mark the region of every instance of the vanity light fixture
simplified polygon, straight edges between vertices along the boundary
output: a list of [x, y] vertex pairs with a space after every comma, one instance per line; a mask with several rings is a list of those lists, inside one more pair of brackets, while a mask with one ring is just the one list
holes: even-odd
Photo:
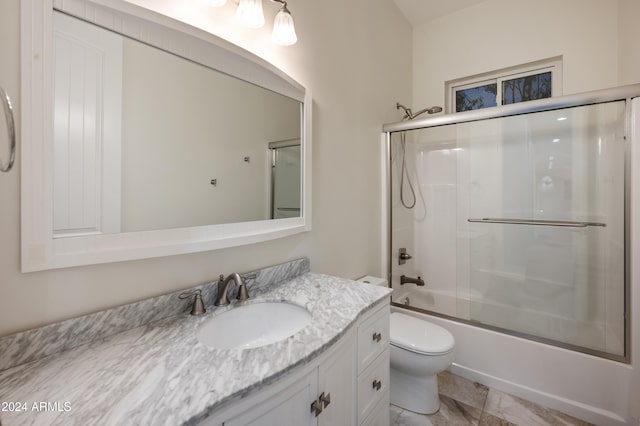
[[[271, 2], [277, 3], [281, 6], [275, 17], [272, 33], [272, 40], [276, 43], [283, 46], [289, 46], [297, 43], [297, 37], [294, 22], [291, 13], [287, 7], [287, 2], [283, 0], [271, 0]], [[265, 22], [262, 3], [262, 0], [237, 0], [238, 6], [234, 17], [244, 26], [250, 28], [259, 28], [263, 26]], [[227, 0], [200, 0], [204, 3], [214, 7], [223, 6]]]
[[277, 44], [285, 46], [294, 45], [297, 41], [297, 36], [295, 30], [294, 22], [291, 14], [287, 7], [286, 1], [278, 0], [272, 0], [270, 1], [282, 4], [282, 6], [276, 15], [273, 28], [272, 38]]

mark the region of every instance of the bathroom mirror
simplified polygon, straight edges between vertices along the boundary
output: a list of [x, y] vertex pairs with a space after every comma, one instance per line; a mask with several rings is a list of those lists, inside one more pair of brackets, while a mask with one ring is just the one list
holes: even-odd
[[23, 81], [23, 104], [22, 207], [22, 272], [211, 250], [279, 238], [310, 229], [310, 92], [276, 68], [253, 55], [210, 34], [123, 1], [92, 1], [30, 0], [22, 3], [23, 71], [27, 77]]

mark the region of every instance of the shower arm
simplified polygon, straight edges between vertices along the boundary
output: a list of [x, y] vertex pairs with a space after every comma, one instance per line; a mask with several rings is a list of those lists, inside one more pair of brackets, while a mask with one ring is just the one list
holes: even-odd
[[413, 116], [411, 109], [406, 107], [403, 105], [397, 102], [396, 105], [396, 109], [401, 109], [404, 111], [405, 115], [402, 119], [403, 120], [410, 120], [414, 117]]

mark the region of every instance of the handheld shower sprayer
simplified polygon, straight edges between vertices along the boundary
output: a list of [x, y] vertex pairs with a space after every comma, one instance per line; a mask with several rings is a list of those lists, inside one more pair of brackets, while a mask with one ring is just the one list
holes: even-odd
[[[406, 136], [404, 131], [400, 133], [402, 162], [400, 174], [401, 175], [400, 182], [400, 199], [403, 206], [408, 209], [414, 208], [417, 202], [416, 193], [411, 182], [406, 164]], [[401, 120], [411, 120], [424, 113], [432, 114], [441, 112], [443, 109], [439, 106], [434, 106], [422, 109], [414, 114], [411, 109], [397, 102], [396, 105], [396, 109], [402, 109], [405, 115]], [[408, 185], [411, 196], [411, 202], [405, 201], [404, 187], [405, 179]], [[422, 198], [423, 202], [424, 205], [424, 198]], [[420, 195], [422, 197], [421, 192]]]
[[411, 120], [424, 113], [432, 114], [441, 112], [443, 107], [438, 106], [434, 106], [422, 109], [414, 114], [411, 109], [397, 102], [396, 105], [396, 109], [402, 109], [405, 114], [402, 120]]

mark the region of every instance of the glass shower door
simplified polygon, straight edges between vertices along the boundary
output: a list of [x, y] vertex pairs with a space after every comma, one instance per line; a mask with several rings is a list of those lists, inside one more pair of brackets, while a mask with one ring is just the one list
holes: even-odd
[[468, 281], [457, 284], [469, 287], [468, 320], [622, 356], [624, 350], [624, 101], [505, 118], [472, 126], [479, 133], [468, 141], [468, 164], [461, 168], [462, 179], [469, 183], [467, 224], [463, 224], [475, 237], [459, 240], [459, 251], [468, 253], [468, 264], [458, 266], [469, 269]]
[[301, 148], [298, 140], [296, 145], [292, 145], [276, 146], [271, 148], [272, 154], [272, 182], [271, 193], [272, 197], [271, 208], [271, 218], [275, 219], [296, 217], [300, 217], [301, 211], [301, 189], [300, 185], [301, 167]]
[[[415, 257], [402, 266], [392, 258], [392, 284], [395, 289], [394, 302], [490, 328], [596, 354], [600, 353], [621, 357], [625, 354], [625, 101], [620, 101], [414, 130], [403, 135], [405, 148], [400, 151], [400, 134], [392, 135], [392, 151], [395, 155], [392, 177], [392, 251], [403, 245]], [[401, 182], [406, 197], [408, 177], [413, 179], [418, 201], [415, 208], [407, 209], [399, 200]], [[424, 286], [399, 283], [401, 275], [426, 277]], [[409, 165], [403, 181], [398, 170], [402, 153]]]

